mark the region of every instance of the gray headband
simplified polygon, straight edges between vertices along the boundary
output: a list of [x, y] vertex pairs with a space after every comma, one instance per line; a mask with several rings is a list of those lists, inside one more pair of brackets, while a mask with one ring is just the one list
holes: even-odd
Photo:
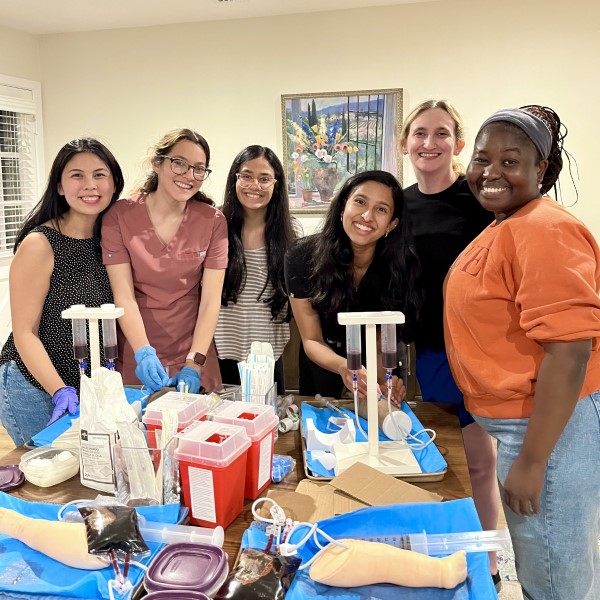
[[550, 153], [552, 141], [552, 136], [547, 126], [541, 119], [530, 113], [522, 109], [504, 109], [498, 111], [484, 121], [480, 128], [480, 132], [488, 125], [495, 122], [505, 121], [513, 124], [520, 128], [531, 140], [539, 152], [543, 159], [547, 159]]

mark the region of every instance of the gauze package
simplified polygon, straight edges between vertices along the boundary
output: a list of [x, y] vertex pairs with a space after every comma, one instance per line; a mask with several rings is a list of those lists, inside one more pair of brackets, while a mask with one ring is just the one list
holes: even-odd
[[127, 402], [120, 373], [101, 367], [94, 370], [89, 378], [83, 374], [81, 378], [80, 401], [80, 478], [82, 485], [104, 492], [113, 493], [115, 489], [113, 456], [117, 435], [117, 422], [135, 422], [137, 418], [135, 411]]

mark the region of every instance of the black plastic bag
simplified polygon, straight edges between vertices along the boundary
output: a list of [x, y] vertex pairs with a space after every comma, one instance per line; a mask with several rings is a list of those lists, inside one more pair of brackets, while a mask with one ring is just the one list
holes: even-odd
[[139, 530], [136, 512], [134, 508], [125, 506], [83, 506], [78, 509], [83, 517], [86, 529], [88, 548], [88, 552], [93, 555], [108, 554], [112, 551], [125, 553], [140, 554], [148, 553], [149, 550]]
[[214, 600], [282, 600], [290, 586], [294, 576], [301, 562], [299, 556], [292, 556], [288, 557], [268, 554], [263, 551], [248, 548], [241, 551], [236, 567], [232, 570], [225, 582], [214, 596]]

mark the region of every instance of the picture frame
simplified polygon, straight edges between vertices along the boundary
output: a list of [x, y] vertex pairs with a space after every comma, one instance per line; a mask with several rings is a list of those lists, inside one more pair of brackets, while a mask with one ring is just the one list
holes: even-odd
[[323, 213], [327, 211], [330, 201], [345, 180], [354, 174], [368, 170], [378, 169], [390, 172], [402, 183], [402, 155], [399, 141], [403, 117], [403, 88], [398, 88], [366, 90], [289, 94], [281, 94], [281, 109], [283, 152], [283, 163], [286, 176], [291, 212], [297, 214]]

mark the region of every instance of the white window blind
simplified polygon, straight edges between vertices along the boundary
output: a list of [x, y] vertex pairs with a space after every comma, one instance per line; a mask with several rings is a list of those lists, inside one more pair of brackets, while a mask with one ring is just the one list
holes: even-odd
[[39, 83], [0, 75], [0, 256], [10, 256], [18, 232], [25, 217], [38, 202], [40, 195], [40, 180], [42, 171], [41, 142], [41, 92]]

